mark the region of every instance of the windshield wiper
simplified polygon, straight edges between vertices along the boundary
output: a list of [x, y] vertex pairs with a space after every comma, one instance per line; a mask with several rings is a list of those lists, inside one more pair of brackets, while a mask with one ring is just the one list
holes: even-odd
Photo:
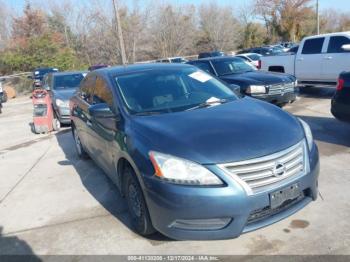
[[147, 111], [145, 112], [140, 112], [134, 113], [134, 115], [139, 116], [147, 116], [161, 114], [161, 112], [153, 111]]
[[216, 104], [222, 104], [228, 102], [228, 100], [226, 99], [218, 99], [216, 100], [210, 100], [199, 104], [186, 110], [187, 111], [194, 110], [196, 109], [209, 107]]

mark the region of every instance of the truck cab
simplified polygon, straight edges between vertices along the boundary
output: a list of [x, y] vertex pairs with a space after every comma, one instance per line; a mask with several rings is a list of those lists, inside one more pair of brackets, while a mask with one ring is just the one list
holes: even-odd
[[302, 83], [327, 83], [332, 84], [336, 83], [337, 78], [340, 73], [350, 68], [350, 32], [344, 32], [340, 33], [336, 33], [313, 36], [304, 38], [301, 43], [296, 54], [284, 55], [272, 57], [266, 57], [262, 58], [262, 69], [270, 71], [275, 71], [289, 73], [297, 77], [298, 81]]

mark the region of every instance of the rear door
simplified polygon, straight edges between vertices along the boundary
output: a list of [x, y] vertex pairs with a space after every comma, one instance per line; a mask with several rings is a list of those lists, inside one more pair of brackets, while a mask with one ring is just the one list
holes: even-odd
[[322, 72], [322, 63], [324, 54], [322, 52], [325, 40], [325, 37], [314, 38], [305, 40], [302, 48], [298, 52], [295, 63], [295, 75], [298, 80], [305, 81], [316, 81], [320, 80]]
[[330, 36], [327, 51], [323, 56], [322, 66], [322, 70], [323, 80], [332, 82], [336, 82], [337, 78], [341, 72], [350, 70], [350, 52], [342, 49], [342, 46], [346, 44], [350, 44], [350, 39], [346, 36]]

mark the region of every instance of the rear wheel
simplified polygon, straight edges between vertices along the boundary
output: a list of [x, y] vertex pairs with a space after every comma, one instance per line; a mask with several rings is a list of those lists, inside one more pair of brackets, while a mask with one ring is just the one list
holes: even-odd
[[131, 216], [131, 223], [136, 232], [142, 235], [149, 235], [156, 232], [156, 231], [152, 225], [149, 214], [147, 206], [144, 198], [143, 193], [135, 175], [133, 170], [129, 167], [126, 167], [125, 174], [126, 197], [130, 218]]
[[77, 131], [75, 127], [73, 126], [72, 125], [73, 136], [75, 141], [75, 145], [79, 158], [85, 159], [88, 158], [88, 154], [87, 153], [83, 147]]

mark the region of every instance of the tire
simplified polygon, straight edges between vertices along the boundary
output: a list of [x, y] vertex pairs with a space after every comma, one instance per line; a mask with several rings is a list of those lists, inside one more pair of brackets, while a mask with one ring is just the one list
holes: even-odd
[[8, 98], [7, 93], [4, 91], [3, 90], [2, 103], [3, 103], [7, 102]]
[[147, 206], [140, 186], [138, 182], [135, 174], [131, 167], [126, 167], [124, 176], [125, 178], [125, 195], [127, 202], [128, 209], [131, 220], [132, 227], [137, 233], [144, 236], [152, 234], [156, 232], [151, 222]]
[[89, 158], [89, 157], [82, 144], [77, 131], [75, 127], [72, 127], [73, 136], [75, 143], [75, 147], [78, 155], [80, 159], [85, 159]]
[[53, 118], [52, 123], [52, 127], [54, 131], [59, 131], [60, 127], [61, 127], [61, 123], [60, 122], [57, 118]]

